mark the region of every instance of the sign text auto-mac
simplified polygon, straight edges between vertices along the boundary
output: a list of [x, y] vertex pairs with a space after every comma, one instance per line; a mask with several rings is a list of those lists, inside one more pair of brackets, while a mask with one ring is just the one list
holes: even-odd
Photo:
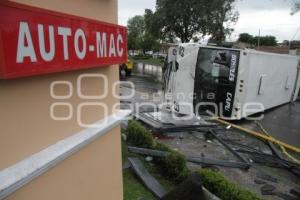
[[101, 22], [44, 10], [13, 3], [0, 3], [0, 11], [4, 17], [0, 19], [0, 46], [1, 50], [0, 77], [5, 78], [9, 78], [72, 70], [84, 68], [96, 67], [126, 62], [127, 56], [127, 39], [125, 27], [103, 23]]

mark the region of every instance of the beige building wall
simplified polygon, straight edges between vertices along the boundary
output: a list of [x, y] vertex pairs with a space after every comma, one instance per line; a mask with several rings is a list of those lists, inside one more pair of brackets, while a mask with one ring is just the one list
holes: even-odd
[[[109, 91], [112, 91], [112, 84], [118, 80], [118, 66], [109, 66], [98, 68], [30, 77], [8, 80], [0, 80], [0, 171], [29, 156], [40, 151], [57, 142], [82, 130], [76, 119], [76, 109], [79, 104], [91, 101], [108, 105], [108, 114], [113, 114], [112, 105], [119, 101], [109, 92], [107, 97], [102, 100], [82, 100], [76, 93], [76, 83], [78, 76], [85, 73], [106, 75], [108, 79]], [[122, 182], [121, 159], [120, 130], [118, 126], [105, 135], [59, 164], [12, 194], [7, 199], [35, 200], [60, 199], [66, 200], [101, 199], [109, 200], [122, 199]], [[84, 17], [117, 24], [117, 0], [16, 0], [17, 2]], [[71, 103], [75, 115], [70, 121], [53, 121], [50, 116], [50, 105], [56, 102], [64, 102]], [[69, 100], [54, 100], [50, 94], [50, 86], [53, 81], [70, 81], [74, 88], [74, 94]], [[87, 95], [96, 95], [103, 90], [103, 81], [95, 78], [82, 81], [83, 92]], [[105, 117], [105, 112], [100, 108], [96, 106], [84, 109], [82, 116], [84, 122], [93, 123]], [[55, 87], [55, 94], [68, 94], [68, 87], [62, 85]], [[68, 114], [68, 110], [62, 107], [56, 113], [63, 116]]]

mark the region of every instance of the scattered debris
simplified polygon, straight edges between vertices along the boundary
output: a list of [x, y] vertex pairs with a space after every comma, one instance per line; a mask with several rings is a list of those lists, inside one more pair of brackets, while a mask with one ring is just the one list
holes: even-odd
[[257, 175], [257, 179], [258, 178], [271, 182], [276, 183], [278, 183], [278, 180], [275, 178], [267, 174], [260, 173], [262, 174]]
[[289, 195], [281, 192], [273, 191], [269, 191], [271, 192], [264, 192], [261, 194], [266, 195], [270, 195], [279, 197], [285, 200], [298, 200], [300, 199], [294, 196]]
[[[204, 156], [186, 156], [186, 160], [189, 162], [195, 163], [207, 166], [215, 165], [219, 166], [236, 168], [247, 169], [249, 168], [249, 164], [241, 162], [231, 161], [226, 161], [213, 159], [202, 157]], [[129, 145], [128, 150], [131, 152], [149, 156], [162, 157], [166, 157], [169, 153], [167, 152], [155, 150], [147, 149], [143, 148], [131, 147]]]
[[238, 151], [240, 149], [252, 152], [255, 152], [262, 153], [256, 149], [251, 147], [247, 145], [242, 144], [240, 143], [227, 138], [223, 138], [222, 136], [221, 140], [222, 139], [227, 143], [231, 144], [237, 147], [235, 151]]
[[266, 184], [266, 182], [262, 180], [258, 179], [255, 179], [254, 182], [259, 185]]
[[205, 140], [205, 133], [197, 132], [190, 132], [190, 134], [196, 138], [201, 140]]
[[159, 133], [153, 133], [153, 136], [158, 139], [161, 140], [170, 140], [175, 139], [175, 137], [161, 134]]
[[300, 187], [296, 187], [290, 190], [291, 195], [292, 194], [299, 197], [300, 199]]
[[148, 149], [144, 148], [140, 148], [136, 147], [128, 146], [128, 150], [133, 153], [135, 153], [149, 156], [162, 157], [166, 157], [169, 153], [167, 152], [155, 150]]
[[219, 160], [206, 158], [201, 157], [187, 156], [186, 159], [189, 162], [191, 162], [203, 165], [214, 165], [226, 167], [237, 168], [244, 169], [248, 169], [249, 167], [249, 165], [245, 163], [242, 162], [228, 161]]
[[279, 150], [278, 149], [272, 142], [268, 141], [268, 144], [272, 151], [274, 155], [280, 159], [284, 159], [283, 158]]
[[210, 129], [218, 126], [216, 123], [209, 123], [202, 119], [199, 120], [197, 117], [193, 117], [195, 118], [191, 120], [190, 119], [185, 121], [180, 119], [179, 120], [175, 120], [172, 116], [171, 114], [164, 112], [141, 112], [137, 114], [136, 113], [135, 117], [140, 120], [144, 123], [148, 125], [153, 131], [158, 132], [173, 132], [190, 131], [194, 131], [196, 130], [201, 131], [201, 130], [206, 132]]
[[144, 159], [148, 162], [149, 162], [153, 161], [153, 157], [149, 156], [148, 156]]
[[215, 131], [216, 130], [210, 129], [210, 133], [225, 147], [234, 155], [242, 162], [243, 162], [248, 165], [247, 169], [249, 169], [250, 165], [250, 164], [247, 159], [242, 156], [232, 149], [226, 142], [221, 139], [221, 137], [219, 137]]
[[275, 186], [267, 184], [266, 184], [262, 186], [261, 189], [262, 194], [269, 192], [273, 192], [276, 188]]
[[271, 167], [282, 168], [284, 168], [296, 175], [300, 177], [300, 165], [293, 162], [278, 158], [278, 157], [260, 152], [256, 151], [257, 152], [242, 149], [238, 149], [237, 152], [243, 153], [250, 154], [252, 159], [255, 163], [257, 163]]
[[148, 172], [142, 163], [138, 158], [134, 158], [130, 157], [128, 159], [134, 171], [139, 178], [143, 183], [154, 195], [160, 199], [167, 193], [161, 184]]
[[279, 197], [285, 200], [299, 200], [299, 198], [293, 196], [280, 192], [275, 192], [275, 194], [274, 195]]

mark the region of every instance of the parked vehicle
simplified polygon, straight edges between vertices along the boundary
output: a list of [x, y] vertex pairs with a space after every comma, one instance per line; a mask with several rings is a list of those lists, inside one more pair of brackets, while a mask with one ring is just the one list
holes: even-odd
[[131, 75], [133, 68], [133, 63], [129, 58], [126, 63], [121, 64], [119, 67], [120, 67], [119, 72], [120, 70], [120, 75], [122, 75], [122, 71], [125, 71], [126, 76], [131, 76]]

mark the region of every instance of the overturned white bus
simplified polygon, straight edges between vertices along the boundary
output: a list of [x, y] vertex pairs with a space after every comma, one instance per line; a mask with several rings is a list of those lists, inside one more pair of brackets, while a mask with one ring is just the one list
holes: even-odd
[[199, 113], [209, 111], [221, 117], [229, 119], [240, 119], [256, 113], [262, 112], [267, 109], [296, 100], [299, 92], [300, 80], [299, 57], [287, 55], [268, 53], [248, 49], [242, 50], [217, 47], [205, 46], [197, 44], [181, 44], [169, 49], [168, 57], [164, 74], [164, 85], [165, 95], [163, 108], [169, 111], [174, 112], [180, 115], [191, 115], [191, 113], [198, 115]]

